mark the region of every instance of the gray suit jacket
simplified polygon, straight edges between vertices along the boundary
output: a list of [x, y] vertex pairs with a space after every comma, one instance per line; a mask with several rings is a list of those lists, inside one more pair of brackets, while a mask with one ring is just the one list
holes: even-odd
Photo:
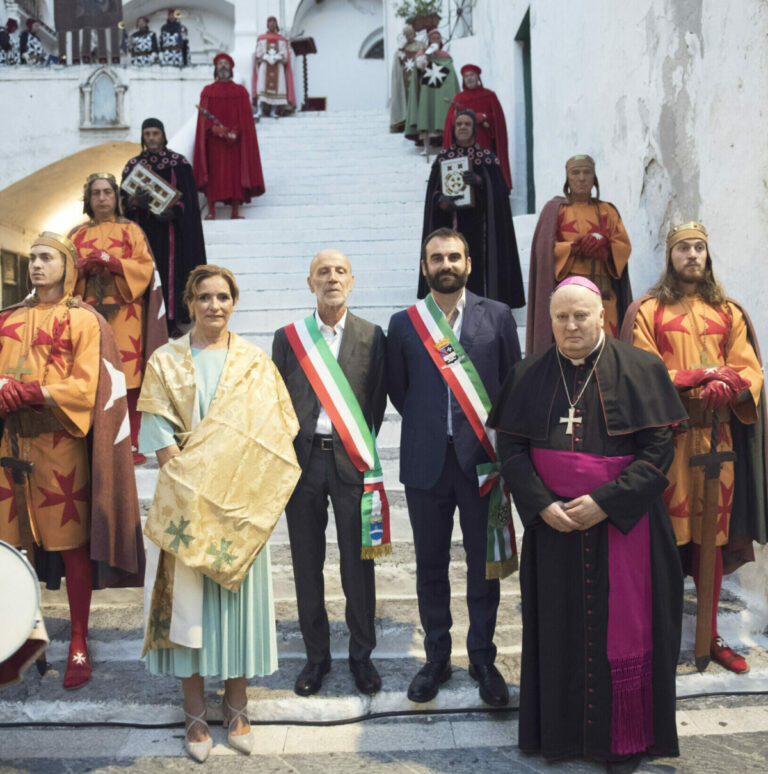
[[[387, 388], [385, 377], [385, 336], [380, 327], [348, 312], [338, 356], [338, 362], [348, 381], [358, 401], [367, 422], [378, 433], [382, 422], [386, 405]], [[291, 347], [284, 329], [279, 329], [274, 335], [272, 357], [288, 389], [301, 427], [294, 443], [299, 463], [303, 469], [308, 464], [315, 428], [320, 410], [320, 401], [312, 388]], [[350, 460], [334, 427], [333, 433], [335, 461], [340, 478], [347, 483], [362, 483], [362, 475]]]

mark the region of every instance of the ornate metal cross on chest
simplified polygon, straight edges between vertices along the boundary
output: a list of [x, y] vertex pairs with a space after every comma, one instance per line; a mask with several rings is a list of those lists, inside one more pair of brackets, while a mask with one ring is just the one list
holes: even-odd
[[576, 411], [575, 406], [570, 406], [568, 412], [568, 416], [559, 418], [559, 423], [567, 423], [567, 427], [565, 433], [568, 435], [573, 435], [573, 424], [582, 424], [583, 418], [574, 416]]

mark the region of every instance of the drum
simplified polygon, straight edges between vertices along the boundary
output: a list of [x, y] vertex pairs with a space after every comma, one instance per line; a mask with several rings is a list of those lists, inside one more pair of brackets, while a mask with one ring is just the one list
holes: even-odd
[[4, 660], [16, 652], [26, 641], [40, 619], [41, 591], [35, 572], [29, 563], [21, 553], [7, 543], [0, 540], [0, 661]]

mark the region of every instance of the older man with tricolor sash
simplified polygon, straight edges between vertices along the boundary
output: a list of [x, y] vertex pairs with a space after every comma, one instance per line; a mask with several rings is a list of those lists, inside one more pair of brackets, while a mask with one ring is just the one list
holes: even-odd
[[422, 249], [421, 269], [431, 292], [417, 304], [391, 317], [386, 354], [390, 399], [403, 417], [400, 453], [400, 476], [405, 488], [415, 547], [417, 568], [417, 590], [427, 661], [411, 683], [407, 694], [413, 702], [429, 702], [451, 674], [451, 627], [449, 569], [453, 513], [458, 507], [467, 564], [467, 600], [469, 616], [467, 643], [471, 676], [478, 681], [481, 699], [494, 706], [507, 705], [509, 696], [505, 680], [494, 665], [496, 650], [493, 640], [500, 592], [498, 581], [518, 568], [508, 495], [501, 482], [494, 432], [484, 426], [492, 403], [511, 366], [521, 358], [514, 319], [508, 306], [476, 295], [465, 289], [472, 264], [465, 238], [457, 232], [443, 227], [428, 236]]
[[381, 688], [381, 679], [369, 656], [375, 646], [375, 591], [373, 558], [390, 553], [389, 512], [375, 440], [386, 406], [385, 341], [381, 328], [350, 313], [345, 303], [355, 283], [350, 264], [343, 252], [323, 249], [312, 260], [307, 284], [317, 297], [317, 309], [311, 316], [276, 331], [272, 356], [288, 388], [301, 427], [294, 446], [303, 474], [286, 508], [300, 625], [308, 658], [294, 685], [297, 694], [306, 696], [317, 693], [330, 666], [330, 631], [324, 600], [323, 568], [326, 542], [327, 502], [330, 496], [336, 523], [342, 585], [346, 599], [346, 620], [349, 631], [349, 666], [359, 691], [372, 696]]

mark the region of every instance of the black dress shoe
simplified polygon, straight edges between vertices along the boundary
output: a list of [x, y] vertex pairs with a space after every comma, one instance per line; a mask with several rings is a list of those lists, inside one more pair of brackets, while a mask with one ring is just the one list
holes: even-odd
[[375, 695], [381, 688], [382, 683], [380, 675], [369, 658], [361, 661], [349, 658], [349, 668], [354, 677], [355, 683], [359, 691], [364, 694], [371, 696]]
[[410, 701], [421, 703], [431, 701], [437, 694], [441, 684], [447, 681], [451, 676], [452, 671], [450, 661], [428, 662], [420, 670], [411, 682], [407, 694]]
[[307, 662], [296, 679], [294, 689], [295, 693], [301, 696], [309, 696], [316, 693], [321, 688], [323, 676], [329, 672], [331, 661], [330, 656], [326, 656], [324, 660], [320, 662]]
[[642, 761], [643, 753], [639, 752], [625, 756], [620, 759], [605, 762], [605, 766], [607, 774], [633, 774], [637, 769]]
[[491, 706], [498, 707], [506, 706], [509, 702], [509, 693], [507, 685], [503, 677], [494, 665], [470, 664], [469, 669], [469, 675], [479, 684], [479, 693], [482, 700]]

